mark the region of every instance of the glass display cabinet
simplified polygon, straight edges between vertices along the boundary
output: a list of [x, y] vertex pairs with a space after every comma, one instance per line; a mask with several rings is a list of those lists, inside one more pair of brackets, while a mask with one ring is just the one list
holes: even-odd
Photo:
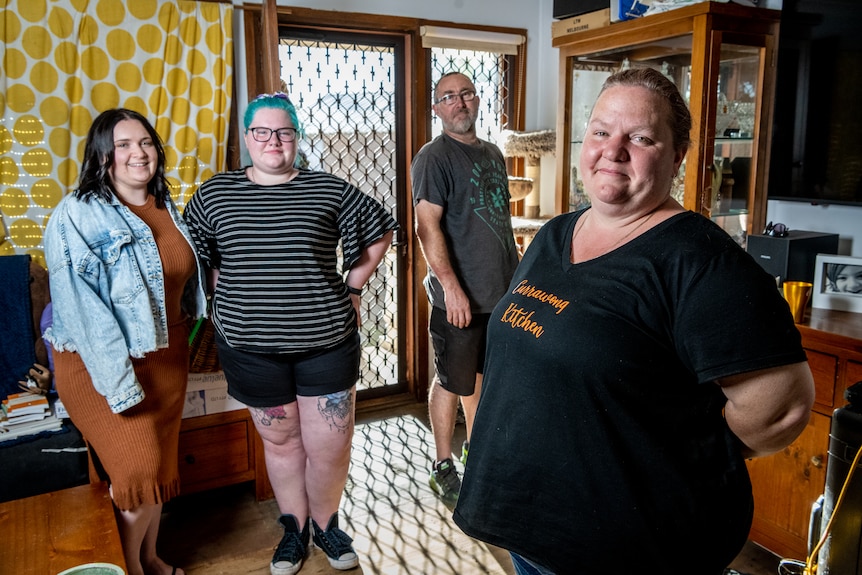
[[780, 11], [751, 8], [732, 3], [705, 2], [555, 38], [552, 44], [560, 50], [560, 85], [557, 130], [557, 167], [555, 208], [559, 214], [589, 204], [577, 174], [583, 129], [604, 78], [624, 67], [653, 67], [672, 79], [686, 99], [693, 117], [692, 144], [672, 193], [687, 208], [712, 218], [744, 246], [748, 233], [760, 233], [765, 225], [767, 183], [778, 28]]

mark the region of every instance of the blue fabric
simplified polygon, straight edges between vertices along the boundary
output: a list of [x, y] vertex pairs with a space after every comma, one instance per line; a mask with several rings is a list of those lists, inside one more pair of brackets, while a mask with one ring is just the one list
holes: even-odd
[[510, 551], [510, 555], [517, 575], [554, 575], [552, 571], [546, 569], [523, 557]]
[[27, 435], [22, 435], [12, 439], [0, 441], [0, 448], [4, 448], [31, 442], [40, 439], [56, 435], [64, 434], [69, 432], [69, 428], [65, 423], [58, 429], [44, 430]]
[[36, 360], [35, 353], [30, 294], [30, 257], [26, 255], [0, 256], [0, 398], [6, 398], [9, 394], [19, 392], [18, 381], [22, 379]]

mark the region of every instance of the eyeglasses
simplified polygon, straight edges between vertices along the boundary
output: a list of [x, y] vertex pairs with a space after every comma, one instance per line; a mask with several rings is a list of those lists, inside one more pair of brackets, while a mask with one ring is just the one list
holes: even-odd
[[473, 90], [464, 90], [456, 94], [447, 94], [441, 97], [434, 102], [435, 105], [442, 103], [448, 105], [455, 105], [459, 99], [465, 102], [472, 101], [476, 96], [476, 92]]
[[781, 223], [776, 223], [774, 224], [770, 221], [765, 228], [763, 232], [763, 236], [764, 235], [775, 237], [787, 237], [789, 234], [789, 230], [785, 224]]
[[287, 127], [274, 130], [266, 127], [251, 127], [246, 131], [250, 131], [254, 139], [259, 142], [270, 142], [273, 133], [275, 133], [280, 141], [285, 143], [292, 142], [296, 139], [297, 130], [294, 128]]

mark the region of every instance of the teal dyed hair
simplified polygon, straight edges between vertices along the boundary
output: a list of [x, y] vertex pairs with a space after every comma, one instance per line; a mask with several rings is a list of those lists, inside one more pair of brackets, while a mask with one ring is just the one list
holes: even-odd
[[292, 103], [287, 95], [281, 92], [277, 92], [273, 94], [261, 94], [249, 103], [244, 115], [244, 127], [246, 131], [251, 127], [251, 123], [258, 110], [268, 108], [280, 109], [287, 113], [300, 139], [303, 135], [303, 131], [298, 119], [295, 106]]

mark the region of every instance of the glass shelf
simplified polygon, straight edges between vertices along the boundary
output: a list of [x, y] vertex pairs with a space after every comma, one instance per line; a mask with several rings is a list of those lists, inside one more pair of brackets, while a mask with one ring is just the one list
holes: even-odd
[[743, 143], [752, 143], [756, 140], [752, 137], [718, 137], [714, 139], [716, 143], [726, 144]]
[[748, 214], [748, 209], [731, 209], [721, 212], [714, 212], [710, 215], [714, 218], [723, 217], [727, 217], [729, 216], [734, 217]]

